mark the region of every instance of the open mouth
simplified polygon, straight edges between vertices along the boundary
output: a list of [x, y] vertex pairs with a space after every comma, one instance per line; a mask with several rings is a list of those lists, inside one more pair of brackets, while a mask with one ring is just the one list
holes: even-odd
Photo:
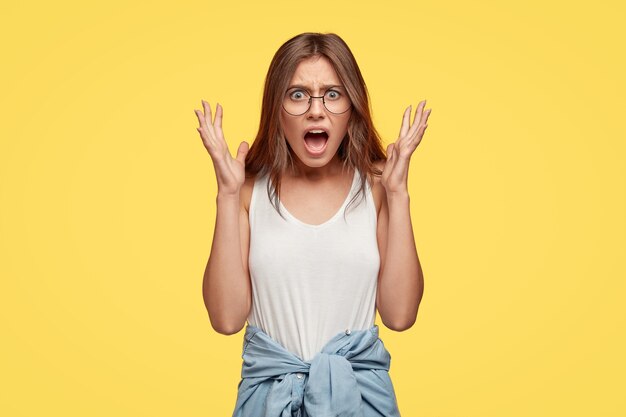
[[326, 132], [316, 133], [307, 132], [304, 137], [305, 146], [310, 152], [314, 153], [318, 153], [322, 152], [325, 148], [328, 140], [328, 135]]

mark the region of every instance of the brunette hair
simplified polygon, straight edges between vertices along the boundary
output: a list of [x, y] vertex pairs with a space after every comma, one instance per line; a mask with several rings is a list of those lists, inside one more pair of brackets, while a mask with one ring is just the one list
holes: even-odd
[[347, 133], [338, 149], [338, 155], [344, 166], [349, 166], [358, 171], [360, 176], [360, 188], [358, 194], [353, 197], [348, 206], [359, 196], [365, 197], [365, 179], [373, 180], [373, 175], [381, 175], [381, 171], [374, 166], [374, 162], [387, 159], [378, 133], [372, 121], [367, 88], [357, 63], [349, 47], [338, 35], [307, 32], [298, 35], [290, 39], [279, 48], [271, 61], [265, 81], [259, 129], [246, 157], [246, 177], [269, 174], [267, 192], [273, 205], [280, 215], [279, 198], [282, 174], [289, 165], [293, 165], [293, 156], [280, 125], [279, 115], [282, 110], [282, 103], [290, 81], [299, 63], [306, 59], [317, 56], [324, 56], [330, 62], [344, 86], [352, 105], [352, 110], [348, 125]]

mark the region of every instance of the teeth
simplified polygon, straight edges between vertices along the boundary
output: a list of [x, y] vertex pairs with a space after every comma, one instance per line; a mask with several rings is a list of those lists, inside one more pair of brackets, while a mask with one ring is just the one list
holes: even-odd
[[309, 130], [311, 131], [307, 131], [310, 133], [326, 133], [322, 130]]

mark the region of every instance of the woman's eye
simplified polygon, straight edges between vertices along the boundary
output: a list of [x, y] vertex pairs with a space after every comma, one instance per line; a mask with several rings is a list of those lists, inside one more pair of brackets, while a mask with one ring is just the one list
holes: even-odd
[[295, 100], [301, 100], [305, 98], [306, 97], [304, 93], [300, 90], [297, 90], [290, 93], [290, 97]]
[[340, 97], [340, 93], [334, 90], [329, 90], [326, 94], [326, 96], [330, 99], [336, 99]]

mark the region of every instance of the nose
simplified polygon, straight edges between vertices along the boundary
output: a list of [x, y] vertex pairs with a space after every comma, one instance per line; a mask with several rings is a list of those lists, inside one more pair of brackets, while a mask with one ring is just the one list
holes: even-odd
[[308, 116], [311, 117], [317, 118], [318, 117], [324, 116], [326, 110], [323, 103], [322, 98], [311, 98], [311, 102], [310, 107], [308, 112]]

